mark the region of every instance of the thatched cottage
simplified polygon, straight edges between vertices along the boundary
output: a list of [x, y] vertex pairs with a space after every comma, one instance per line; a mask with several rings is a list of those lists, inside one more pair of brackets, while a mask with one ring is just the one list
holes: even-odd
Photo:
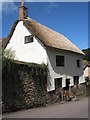
[[16, 57], [15, 59], [19, 59], [17, 60], [22, 61], [41, 64], [43, 63], [48, 65], [48, 71], [49, 69], [47, 80], [47, 91], [51, 91], [54, 90], [59, 87], [65, 87], [66, 85], [66, 81], [69, 80], [70, 80], [70, 85], [73, 86], [77, 84], [81, 84], [81, 83], [85, 82], [83, 74], [83, 66], [82, 57], [84, 54], [80, 49], [76, 47], [73, 43], [64, 36], [59, 33], [56, 32], [34, 20], [28, 17], [28, 8], [25, 6], [23, 1], [22, 0], [22, 4], [19, 8], [19, 19], [15, 21], [15, 22], [12, 27], [11, 31], [6, 39], [3, 39], [3, 47], [6, 49], [10, 49], [10, 48], [15, 51]]

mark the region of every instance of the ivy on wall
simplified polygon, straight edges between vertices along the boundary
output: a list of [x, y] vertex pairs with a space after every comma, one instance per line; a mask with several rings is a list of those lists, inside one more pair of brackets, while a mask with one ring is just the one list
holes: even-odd
[[32, 63], [28, 63], [16, 61], [12, 60], [14, 59], [9, 59], [5, 57], [4, 56], [2, 63], [2, 100], [3, 104], [2, 105], [2, 109], [3, 113], [6, 112], [11, 112], [16, 111], [22, 109], [30, 108], [31, 107], [40, 106], [46, 103], [46, 97], [45, 97], [47, 90], [46, 92], [47, 76], [48, 70], [47, 65], [43, 64], [39, 65], [39, 64]]

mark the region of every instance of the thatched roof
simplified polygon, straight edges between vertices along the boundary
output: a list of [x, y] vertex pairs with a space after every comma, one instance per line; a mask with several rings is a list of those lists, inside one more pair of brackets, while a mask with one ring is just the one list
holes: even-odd
[[66, 50], [74, 52], [81, 54], [85, 54], [77, 47], [69, 40], [64, 36], [57, 32], [53, 30], [52, 30], [49, 28], [43, 25], [42, 25], [39, 23], [35, 21], [30, 18], [27, 19], [26, 20], [25, 18], [24, 23], [29, 30], [33, 32], [31, 33], [33, 33], [47, 46], [60, 49], [62, 50]]
[[[78, 47], [77, 47], [69, 40], [64, 36], [57, 32], [53, 30], [52, 30], [49, 28], [39, 23], [34, 20], [30, 19], [32, 18], [29, 18], [21, 20], [23, 21], [25, 26], [37, 37], [39, 38], [41, 42], [47, 46], [63, 50], [66, 50], [81, 54], [85, 55], [84, 54]], [[16, 26], [19, 21], [16, 21], [13, 26], [11, 31], [8, 37], [7, 38], [7, 43], [8, 43], [11, 37]], [[5, 48], [7, 44], [5, 44], [4, 47]]]
[[7, 38], [3, 38], [1, 39], [0, 40], [0, 44], [2, 44], [2, 47], [5, 48], [5, 46], [7, 43]]

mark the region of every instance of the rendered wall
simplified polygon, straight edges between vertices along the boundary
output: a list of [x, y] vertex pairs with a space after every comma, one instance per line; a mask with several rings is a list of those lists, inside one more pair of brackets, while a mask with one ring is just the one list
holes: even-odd
[[40, 64], [43, 63], [47, 64], [47, 58], [46, 51], [43, 45], [39, 40], [35, 38], [35, 35], [34, 38], [34, 42], [25, 44], [25, 36], [31, 35], [32, 33], [24, 26], [22, 21], [20, 21], [17, 25], [13, 34], [9, 43], [6, 48], [6, 49], [10, 49], [11, 48], [14, 52], [15, 50], [16, 58], [14, 59], [21, 61], [27, 62], [31, 62]]
[[[70, 82], [71, 84], [69, 85], [73, 86], [74, 85], [73, 76], [79, 76], [79, 83], [81, 83], [85, 82], [85, 80], [83, 74], [83, 67], [82, 56], [78, 54], [72, 52], [57, 50], [59, 49], [55, 49], [48, 47], [47, 48], [48, 61], [48, 65], [49, 71], [48, 78], [47, 82], [48, 80], [48, 85], [47, 89], [48, 91], [55, 90], [55, 86], [54, 79], [57, 78], [62, 78], [62, 87], [65, 87], [66, 85], [66, 79], [69, 78], [70, 78]], [[56, 66], [56, 55], [60, 55], [65, 57], [65, 66], [63, 67]], [[77, 62], [78, 58], [80, 61], [80, 67], [81, 68], [77, 67]]]

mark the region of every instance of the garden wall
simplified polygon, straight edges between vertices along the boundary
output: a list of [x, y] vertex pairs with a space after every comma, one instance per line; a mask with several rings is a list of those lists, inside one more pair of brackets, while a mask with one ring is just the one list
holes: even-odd
[[[47, 70], [48, 72], [47, 66], [43, 65], [31, 64], [24, 64], [16, 62], [10, 61], [11, 60], [6, 60], [4, 63], [3, 67], [2, 76], [2, 110], [3, 113], [8, 112], [12, 112], [17, 111], [23, 109], [31, 108], [41, 106], [46, 106], [48, 104], [57, 103], [55, 102], [60, 102], [61, 98], [61, 90], [59, 89], [56, 90], [48, 93], [46, 89], [47, 83]], [[85, 92], [85, 86], [84, 84], [84, 89], [83, 91]], [[82, 93], [82, 89], [83, 87], [80, 87]]]
[[43, 65], [31, 64], [25, 65], [27, 64], [23, 64], [12, 62], [14, 61], [7, 60], [4, 64], [4, 65], [2, 73], [3, 73], [2, 78], [2, 100], [3, 102], [2, 107], [2, 111], [3, 113], [7, 112], [11, 112], [23, 109], [32, 108], [32, 107], [45, 106], [47, 104], [55, 102], [59, 100], [60, 102], [60, 91], [57, 91], [51, 92], [48, 94], [46, 89], [47, 79], [47, 66]]

